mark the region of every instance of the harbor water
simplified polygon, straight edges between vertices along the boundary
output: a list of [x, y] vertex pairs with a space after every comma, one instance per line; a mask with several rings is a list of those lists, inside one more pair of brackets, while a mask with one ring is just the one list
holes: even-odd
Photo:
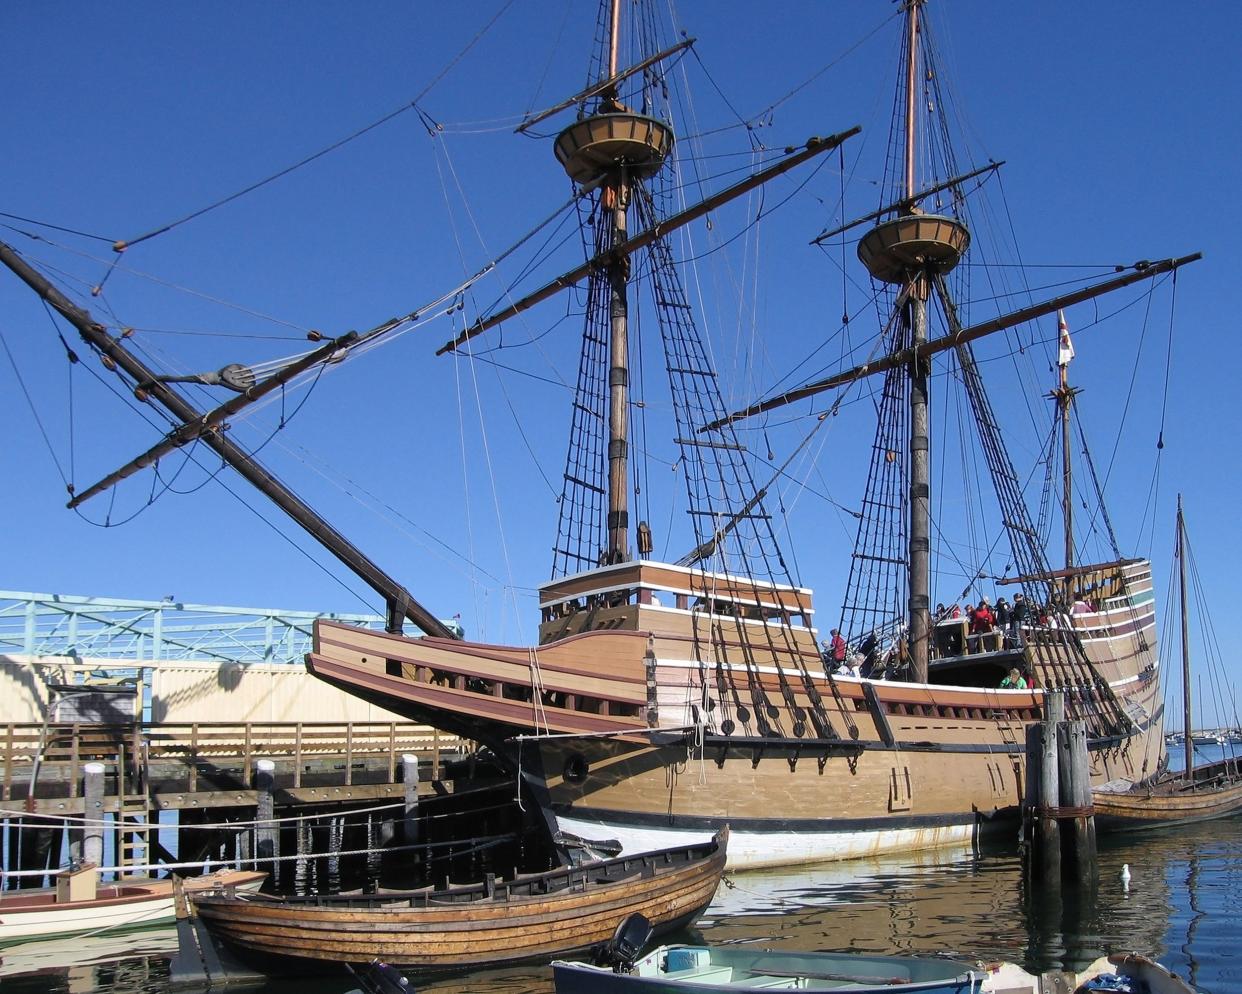
[[[1237, 909], [1242, 903], [1242, 817], [1136, 835], [1100, 839], [1100, 884], [1094, 896], [1067, 889], [1059, 896], [1026, 893], [1016, 850], [954, 850], [793, 870], [731, 874], [689, 940], [767, 945], [781, 949], [853, 950], [887, 954], [945, 955], [968, 960], [1020, 962], [1030, 971], [1081, 967], [1108, 951], [1136, 951], [1148, 954], [1210, 994], [1242, 991], [1242, 958], [1237, 955]], [[171, 994], [168, 959], [177, 944], [172, 929], [119, 936], [60, 940], [1, 950], [0, 982], [6, 994], [107, 992], [111, 994]], [[418, 992], [472, 991], [517, 994], [552, 991], [549, 968], [530, 966], [415, 982]], [[325, 977], [320, 970], [315, 977], [277, 977], [247, 989], [281, 994], [341, 994], [355, 986], [347, 975]], [[1131, 869], [1128, 887], [1120, 879], [1123, 863]]]

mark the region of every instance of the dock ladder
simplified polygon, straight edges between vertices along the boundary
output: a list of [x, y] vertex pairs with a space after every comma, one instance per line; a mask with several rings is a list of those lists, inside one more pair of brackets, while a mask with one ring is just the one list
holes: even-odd
[[117, 757], [117, 796], [118, 802], [116, 828], [118, 866], [136, 868], [122, 871], [123, 876], [148, 876], [151, 871], [135, 869], [154, 863], [154, 850], [151, 837], [151, 807], [147, 768], [147, 754], [146, 743], [137, 725], [130, 737], [121, 739]]

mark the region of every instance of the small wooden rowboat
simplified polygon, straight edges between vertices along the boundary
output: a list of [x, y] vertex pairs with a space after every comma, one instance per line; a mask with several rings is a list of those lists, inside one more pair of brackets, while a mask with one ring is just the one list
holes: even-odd
[[[56, 888], [10, 891], [0, 895], [0, 945], [81, 933], [144, 928], [175, 920], [174, 879], [135, 879], [102, 886], [95, 885], [95, 868], [88, 866], [59, 875]], [[229, 870], [180, 880], [184, 890], [190, 896], [209, 890], [240, 892], [257, 891], [267, 874], [262, 872]]]
[[585, 951], [609, 941], [620, 923], [636, 911], [648, 917], [659, 935], [690, 924], [709, 904], [724, 871], [728, 833], [726, 827], [711, 841], [497, 881], [489, 876], [484, 883], [368, 896], [345, 895], [276, 899], [260, 895], [210, 896], [194, 900], [196, 913], [215, 937], [248, 958], [295, 958], [343, 963], [365, 963], [375, 958], [413, 972], [431, 972], [506, 964]]
[[1120, 789], [1125, 786], [1107, 784], [1092, 791], [1096, 829], [1101, 832], [1143, 831], [1233, 816], [1242, 811], [1242, 764], [1233, 758], [1195, 767], [1190, 774], [1179, 774], [1151, 784]]

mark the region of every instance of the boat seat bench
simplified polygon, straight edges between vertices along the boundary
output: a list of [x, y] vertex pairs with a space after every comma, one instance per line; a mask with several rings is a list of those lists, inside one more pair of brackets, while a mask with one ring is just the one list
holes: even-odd
[[707, 969], [692, 967], [686, 969], [668, 972], [661, 975], [661, 979], [668, 980], [689, 980], [696, 984], [717, 983], [729, 983], [733, 978], [734, 971], [732, 967], [707, 968]]

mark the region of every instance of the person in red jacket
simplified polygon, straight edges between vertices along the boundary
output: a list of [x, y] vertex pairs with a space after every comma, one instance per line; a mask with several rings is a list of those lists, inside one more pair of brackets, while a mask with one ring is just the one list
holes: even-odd
[[845, 662], [847, 651], [847, 644], [836, 628], [831, 630], [830, 654], [833, 663], [836, 667]]
[[982, 651], [984, 647], [984, 636], [993, 631], [994, 616], [988, 602], [985, 597], [971, 614], [970, 629], [970, 639], [972, 651]]

